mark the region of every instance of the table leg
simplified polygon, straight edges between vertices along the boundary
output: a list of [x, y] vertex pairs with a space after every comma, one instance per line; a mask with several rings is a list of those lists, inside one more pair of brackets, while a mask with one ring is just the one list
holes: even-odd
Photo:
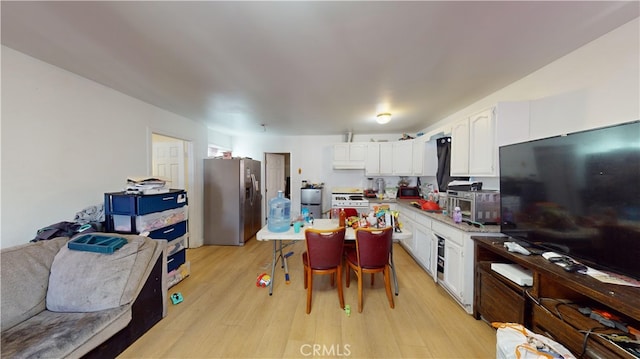
[[282, 260], [281, 267], [285, 269], [285, 278], [288, 285], [288, 268], [286, 268], [286, 258], [294, 253], [292, 252], [285, 255], [283, 254], [283, 250], [287, 247], [293, 244], [295, 242], [291, 242], [287, 244], [283, 244], [283, 240], [273, 240], [272, 268], [271, 271], [271, 282], [269, 286], [269, 295], [271, 296], [273, 293], [273, 289], [275, 278], [275, 269], [277, 265], [278, 261]]
[[392, 272], [394, 282], [395, 290], [395, 295], [398, 296], [399, 292], [399, 290], [397, 278], [394, 261], [393, 256], [393, 243], [391, 247], [390, 257], [390, 261]]
[[273, 241], [273, 251], [272, 264], [271, 277], [271, 281], [269, 287], [269, 293], [270, 297], [273, 293], [273, 289], [275, 276], [275, 269], [277, 262], [276, 256], [277, 252], [277, 243], [275, 242], [281, 242], [279, 241]]

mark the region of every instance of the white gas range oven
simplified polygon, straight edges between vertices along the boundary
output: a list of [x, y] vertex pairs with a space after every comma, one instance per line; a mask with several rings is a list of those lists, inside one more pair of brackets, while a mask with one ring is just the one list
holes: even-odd
[[331, 208], [353, 208], [357, 210], [358, 214], [367, 213], [369, 208], [369, 201], [365, 198], [363, 188], [343, 187], [332, 187], [331, 204]]

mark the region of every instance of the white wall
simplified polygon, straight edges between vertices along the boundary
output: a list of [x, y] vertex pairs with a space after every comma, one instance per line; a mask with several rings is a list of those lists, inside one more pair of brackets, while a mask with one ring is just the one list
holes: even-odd
[[3, 46], [2, 51], [2, 129], [1, 137], [2, 157], [2, 194], [1, 201], [2, 221], [0, 247], [5, 247], [26, 243], [33, 238], [39, 228], [61, 221], [72, 221], [77, 212], [88, 206], [102, 203], [104, 192], [121, 191], [124, 187], [128, 176], [151, 174], [151, 132], [159, 133], [193, 142], [195, 157], [191, 173], [193, 183], [189, 194], [190, 216], [190, 239], [192, 247], [202, 245], [202, 160], [207, 144], [207, 129], [200, 124], [150, 105], [106, 87]]
[[535, 139], [640, 119], [640, 18], [636, 19], [591, 42], [516, 82], [454, 113], [434, 125], [427, 127], [423, 132], [435, 131], [446, 124], [464, 117], [503, 101], [531, 101], [531, 115], [530, 138]]
[[232, 137], [228, 135], [215, 131], [211, 129], [208, 129], [208, 144], [214, 144], [220, 147], [227, 149], [231, 149], [232, 147]]

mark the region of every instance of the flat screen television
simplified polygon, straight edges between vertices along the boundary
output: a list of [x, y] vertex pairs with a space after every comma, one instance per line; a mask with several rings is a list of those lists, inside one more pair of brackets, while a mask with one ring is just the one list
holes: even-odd
[[594, 268], [622, 274], [635, 279], [640, 279], [640, 120], [617, 125], [499, 147], [501, 215], [501, 232], [519, 242], [566, 255]]

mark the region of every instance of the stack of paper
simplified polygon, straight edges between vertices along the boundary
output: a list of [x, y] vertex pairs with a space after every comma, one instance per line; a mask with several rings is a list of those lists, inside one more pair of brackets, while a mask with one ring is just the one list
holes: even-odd
[[153, 194], [166, 193], [170, 190], [167, 184], [168, 180], [161, 177], [131, 177], [127, 179], [127, 186], [125, 190], [125, 194]]

